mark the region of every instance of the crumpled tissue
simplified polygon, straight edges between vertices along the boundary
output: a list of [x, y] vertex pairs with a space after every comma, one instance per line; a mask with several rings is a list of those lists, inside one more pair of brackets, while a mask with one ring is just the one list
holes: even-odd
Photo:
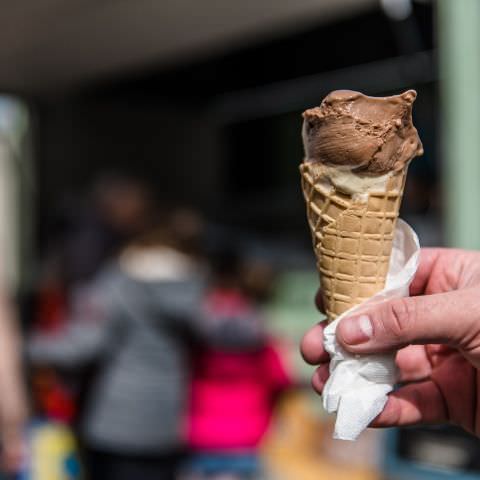
[[392, 391], [397, 378], [394, 353], [365, 355], [354, 355], [347, 352], [337, 343], [335, 333], [338, 324], [344, 316], [349, 316], [366, 306], [409, 295], [409, 286], [418, 267], [420, 248], [417, 235], [407, 223], [399, 219], [396, 226], [390, 263], [385, 288], [381, 291], [361, 304], [344, 313], [324, 329], [324, 344], [331, 357], [330, 368], [330, 376], [323, 390], [323, 404], [328, 413], [337, 413], [333, 438], [345, 440], [355, 440], [360, 434], [383, 409], [387, 401], [387, 394]]

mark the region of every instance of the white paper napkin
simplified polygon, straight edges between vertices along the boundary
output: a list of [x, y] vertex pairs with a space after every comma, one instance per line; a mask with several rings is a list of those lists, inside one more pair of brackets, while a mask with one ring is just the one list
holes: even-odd
[[323, 406], [330, 413], [336, 412], [337, 416], [333, 438], [347, 440], [355, 440], [359, 435], [383, 409], [387, 400], [387, 394], [392, 390], [396, 380], [396, 369], [394, 359], [394, 354], [358, 355], [349, 354], [336, 342], [335, 331], [339, 321], [346, 316], [354, 313], [361, 307], [382, 302], [390, 299], [408, 296], [410, 284], [418, 267], [420, 247], [417, 235], [407, 223], [399, 219], [395, 230], [392, 253], [385, 288], [362, 304], [347, 311], [324, 329], [324, 344], [331, 357], [330, 376], [323, 390]]

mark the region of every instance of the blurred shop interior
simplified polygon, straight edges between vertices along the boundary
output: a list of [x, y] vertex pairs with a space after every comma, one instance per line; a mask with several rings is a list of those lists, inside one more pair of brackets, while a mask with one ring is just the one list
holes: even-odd
[[[312, 303], [318, 284], [297, 169], [303, 155], [300, 133], [303, 109], [317, 105], [330, 90], [353, 89], [372, 95], [388, 95], [412, 88], [418, 91], [413, 117], [426, 153], [410, 167], [401, 216], [415, 228], [424, 247], [477, 241], [480, 236], [458, 212], [464, 203], [473, 203], [458, 186], [479, 169], [474, 165], [452, 177], [448, 161], [457, 151], [443, 148], [449, 140], [468, 157], [477, 144], [462, 144], [459, 129], [445, 130], [443, 106], [452, 114], [449, 85], [455, 73], [473, 74], [453, 49], [443, 48], [452, 36], [469, 34], [461, 18], [480, 18], [475, 1], [361, 0], [149, 1], [81, 1], [37, 0], [3, 5], [0, 26], [0, 241], [4, 286], [15, 297], [24, 339], [37, 329], [60, 329], [68, 317], [73, 289], [94, 279], [140, 227], [145, 212], [136, 204], [147, 199], [183, 231], [202, 225], [201, 248], [226, 263], [235, 256], [250, 265], [260, 308], [271, 335], [280, 338], [294, 383], [276, 407], [271, 425], [260, 446], [265, 478], [290, 479], [468, 478], [480, 470], [478, 441], [452, 428], [423, 428], [384, 432], [368, 430], [355, 445], [331, 439], [332, 421], [309, 386], [312, 369], [301, 360], [297, 345], [306, 329], [322, 318]], [[66, 476], [58, 471], [40, 477], [50, 466], [27, 478], [82, 478], [82, 447], [74, 434], [91, 374], [41, 361], [37, 366], [26, 359], [25, 375], [32, 418], [68, 425], [59, 441], [62, 453], [79, 450], [78, 463]], [[459, 16], [449, 32], [441, 30], [447, 17]], [[472, 55], [479, 54], [480, 42], [471, 46]], [[456, 199], [454, 207], [445, 207], [451, 197]]]

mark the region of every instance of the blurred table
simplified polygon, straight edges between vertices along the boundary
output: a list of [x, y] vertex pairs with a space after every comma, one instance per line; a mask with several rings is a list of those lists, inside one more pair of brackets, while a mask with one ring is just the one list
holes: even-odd
[[371, 430], [362, 435], [358, 442], [345, 442], [332, 439], [332, 418], [321, 414], [317, 406], [321, 401], [320, 397], [310, 393], [310, 388], [292, 393], [286, 397], [278, 410], [262, 451], [267, 470], [267, 479], [272, 480], [380, 480], [380, 475], [376, 464], [381, 451], [380, 432]]

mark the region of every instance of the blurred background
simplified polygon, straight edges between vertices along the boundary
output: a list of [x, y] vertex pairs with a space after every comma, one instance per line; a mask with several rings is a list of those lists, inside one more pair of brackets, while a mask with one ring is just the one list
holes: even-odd
[[401, 214], [418, 232], [422, 246], [449, 245], [480, 248], [479, 189], [480, 110], [477, 91], [480, 80], [479, 0], [254, 0], [235, 1], [26, 0], [3, 3], [0, 21], [0, 193], [0, 432], [4, 478], [49, 479], [332, 479], [474, 478], [480, 471], [479, 441], [453, 428], [419, 428], [385, 432], [368, 430], [355, 444], [331, 440], [332, 418], [325, 415], [309, 383], [312, 369], [303, 364], [297, 348], [305, 329], [321, 319], [312, 302], [318, 284], [297, 167], [302, 158], [301, 111], [318, 104], [330, 90], [345, 88], [383, 96], [414, 88], [418, 92], [413, 117], [426, 151], [410, 168]]

